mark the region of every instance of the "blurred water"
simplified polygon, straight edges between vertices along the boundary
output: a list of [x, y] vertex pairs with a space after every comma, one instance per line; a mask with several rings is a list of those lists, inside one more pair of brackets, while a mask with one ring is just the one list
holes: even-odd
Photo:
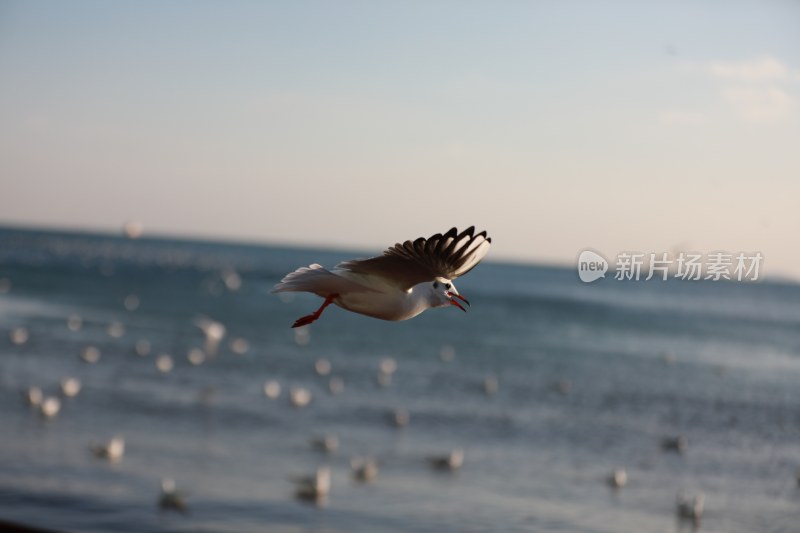
[[[388, 323], [329, 308], [311, 330], [308, 344], [298, 343], [290, 323], [319, 306], [319, 298], [302, 294], [287, 303], [267, 291], [286, 272], [315, 261], [330, 266], [354, 254], [209, 243], [60, 234], [0, 229], [0, 278], [11, 283], [0, 302], [0, 518], [67, 531], [332, 531], [595, 531], [599, 532], [688, 531], [692, 526], [675, 518], [676, 492], [705, 492], [707, 504], [700, 531], [798, 531], [800, 496], [795, 477], [800, 455], [800, 286], [762, 283], [601, 282], [584, 286], [572, 270], [484, 263], [457, 284], [474, 305], [466, 315], [454, 309], [432, 310], [408, 322]], [[22, 400], [30, 384], [56, 396], [64, 376], [78, 376], [84, 387], [76, 398], [62, 398], [61, 414], [47, 422]], [[311, 474], [322, 463], [333, 469], [333, 488], [324, 507], [294, 500], [291, 476]], [[187, 361], [188, 349], [204, 347], [204, 335], [194, 323], [199, 316], [211, 317], [228, 328], [217, 357], [195, 367]], [[171, 476], [190, 499], [190, 514], [158, 512], [159, 480]], [[110, 463], [92, 456], [88, 446], [117, 434], [125, 437], [127, 452], [121, 463]], [[374, 455], [381, 469], [375, 484], [359, 485], [351, 477], [349, 462], [355, 455]], [[430, 470], [425, 458], [458, 447], [467, 452], [463, 469], [449, 474]], [[319, 357], [327, 358], [346, 389], [334, 397], [313, 367]], [[326, 433], [338, 435], [340, 450], [326, 456], [310, 448], [309, 438]], [[388, 388], [375, 384], [379, 361], [391, 355], [399, 366]], [[308, 387], [315, 398], [304, 410], [291, 407], [287, 392], [292, 385]], [[688, 437], [689, 449], [682, 455], [661, 451], [661, 439], [680, 434]], [[627, 469], [629, 485], [615, 492], [604, 481], [616, 466]], [[396, 407], [410, 411], [410, 426], [398, 430], [386, 421]], [[268, 400], [261, 389], [267, 379], [277, 379], [283, 387], [281, 398]], [[87, 344], [99, 348], [102, 358], [92, 366], [78, 357]], [[166, 352], [175, 359], [173, 372], [160, 374], [154, 360]], [[23, 346], [10, 343], [11, 329], [26, 327], [30, 338]], [[482, 383], [489, 374], [498, 377], [499, 392], [485, 396]], [[241, 278], [241, 288], [230, 291], [223, 278], [234, 270]], [[229, 347], [232, 339], [245, 338], [250, 348], [240, 356]], [[134, 351], [138, 340], [147, 338], [153, 351], [143, 358]], [[110, 337], [106, 328], [115, 320], [126, 326], [121, 338]], [[138, 296], [141, 305], [131, 312], [123, 304], [130, 293]], [[83, 317], [79, 332], [66, 327], [71, 314]], [[438, 355], [449, 346], [456, 356], [448, 363]]]

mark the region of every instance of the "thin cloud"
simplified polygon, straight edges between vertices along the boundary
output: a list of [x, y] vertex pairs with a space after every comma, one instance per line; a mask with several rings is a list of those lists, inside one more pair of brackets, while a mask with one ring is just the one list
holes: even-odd
[[731, 62], [712, 62], [708, 67], [708, 71], [714, 78], [744, 82], [774, 81], [785, 80], [790, 77], [790, 71], [789, 67], [779, 60], [770, 56]]
[[781, 119], [793, 111], [796, 104], [793, 98], [781, 88], [775, 87], [734, 86], [722, 88], [722, 98], [730, 106], [743, 118], [752, 122], [773, 122]]
[[772, 56], [763, 56], [735, 61], [718, 61], [707, 63], [705, 69], [706, 74], [720, 82], [720, 97], [730, 110], [746, 121], [756, 123], [776, 122], [784, 119], [794, 112], [796, 105], [796, 92], [792, 84], [798, 77], [795, 70], [782, 61]]

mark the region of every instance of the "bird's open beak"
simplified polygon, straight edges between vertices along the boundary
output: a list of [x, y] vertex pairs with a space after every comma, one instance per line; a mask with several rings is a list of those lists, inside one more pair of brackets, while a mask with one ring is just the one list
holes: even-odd
[[471, 306], [468, 300], [459, 294], [454, 293], [450, 291], [446, 293], [450, 298], [450, 303], [465, 312], [467, 310], [455, 300], [458, 299], [464, 302], [467, 306]]

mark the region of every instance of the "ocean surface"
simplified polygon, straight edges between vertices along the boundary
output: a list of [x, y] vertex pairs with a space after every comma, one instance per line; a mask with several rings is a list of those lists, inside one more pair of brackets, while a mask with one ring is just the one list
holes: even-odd
[[[285, 273], [314, 261], [330, 267], [340, 260], [373, 254], [213, 243], [0, 229], [0, 519], [67, 532], [414, 532], [477, 531], [662, 532], [800, 532], [800, 491], [796, 477], [800, 462], [800, 286], [782, 283], [684, 282], [621, 282], [608, 278], [587, 286], [572, 269], [500, 264], [487, 260], [456, 284], [473, 305], [466, 314], [454, 308], [431, 310], [407, 322], [387, 323], [329, 307], [318, 322], [299, 332], [289, 327], [295, 319], [316, 309], [322, 300], [310, 295], [283, 298], [268, 292]], [[292, 478], [311, 474], [322, 464], [332, 468], [330, 496], [319, 502], [297, 500]], [[61, 412], [48, 420], [25, 401], [31, 385], [61, 399]], [[158, 508], [162, 478], [172, 478], [188, 503], [188, 514]], [[676, 494], [705, 494], [704, 513], [699, 524], [677, 517]], [[374, 456], [380, 471], [368, 485], [353, 479], [350, 462], [354, 456]], [[90, 447], [117, 435], [125, 438], [125, 456], [117, 463], [94, 455]], [[458, 471], [434, 471], [427, 458], [462, 448], [464, 464]], [[309, 440], [327, 434], [338, 436], [339, 448], [330, 454], [314, 449]], [[308, 407], [292, 407], [288, 390], [304, 386], [313, 394]], [[215, 347], [198, 324], [224, 324], [225, 335]], [[75, 397], [65, 397], [59, 384], [64, 377], [78, 377], [83, 387]], [[380, 385], [377, 374], [384, 358], [397, 362], [390, 384]], [[683, 454], [663, 449], [663, 440], [681, 436], [689, 443]], [[628, 485], [614, 490], [607, 479], [614, 469], [625, 468]], [[400, 429], [389, 422], [394, 409], [407, 409], [411, 422]], [[263, 393], [268, 379], [281, 383], [281, 396], [271, 400]], [[157, 369], [157, 360], [169, 353], [175, 366], [168, 373]], [[328, 376], [314, 371], [319, 358], [331, 363]], [[100, 351], [93, 364], [83, 360], [87, 345]], [[338, 395], [328, 390], [332, 376], [345, 383]], [[496, 378], [497, 392], [486, 394], [486, 377]]]

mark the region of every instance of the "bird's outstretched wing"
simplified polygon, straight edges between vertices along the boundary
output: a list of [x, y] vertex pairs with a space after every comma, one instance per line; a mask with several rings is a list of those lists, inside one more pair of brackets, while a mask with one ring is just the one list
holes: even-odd
[[440, 278], [452, 280], [468, 272], [487, 254], [491, 241], [485, 230], [475, 235], [475, 227], [471, 226], [459, 234], [455, 227], [443, 234], [436, 234], [426, 239], [421, 237], [415, 240], [397, 244], [387, 250], [380, 256], [340, 263], [336, 268], [359, 274], [380, 276], [406, 290], [419, 283]]

